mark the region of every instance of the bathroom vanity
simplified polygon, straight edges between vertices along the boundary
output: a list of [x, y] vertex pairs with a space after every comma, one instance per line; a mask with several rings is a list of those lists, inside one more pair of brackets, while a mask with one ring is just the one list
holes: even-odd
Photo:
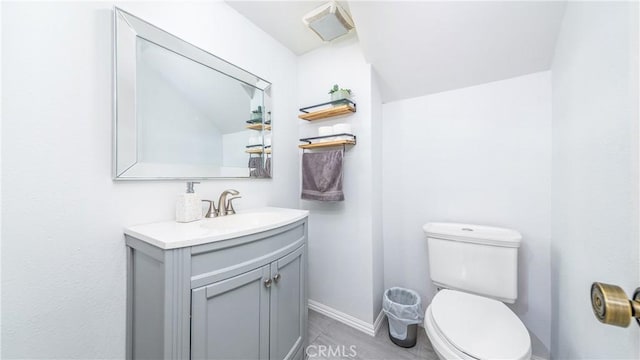
[[127, 250], [127, 359], [303, 359], [306, 340], [307, 314], [306, 268], [307, 264], [307, 221], [308, 211], [277, 208], [265, 208], [189, 223], [164, 222], [128, 227], [125, 231]]

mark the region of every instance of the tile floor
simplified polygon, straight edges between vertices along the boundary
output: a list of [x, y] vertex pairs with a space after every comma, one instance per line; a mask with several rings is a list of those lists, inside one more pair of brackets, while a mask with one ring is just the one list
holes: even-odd
[[[393, 344], [388, 336], [388, 327], [386, 317], [377, 335], [373, 337], [314, 311], [308, 310], [308, 334], [310, 347], [307, 352], [309, 360], [349, 359], [366, 360], [370, 359], [399, 360], [434, 360], [438, 359], [425, 333], [423, 328], [418, 328], [418, 337], [416, 346], [406, 349]], [[323, 346], [334, 351], [332, 355], [327, 349], [324, 354], [320, 353]], [[336, 356], [335, 349], [341, 353]]]

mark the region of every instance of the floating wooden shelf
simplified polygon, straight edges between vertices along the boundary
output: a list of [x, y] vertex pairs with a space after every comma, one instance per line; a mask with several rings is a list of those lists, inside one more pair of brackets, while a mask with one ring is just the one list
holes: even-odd
[[264, 125], [260, 123], [256, 123], [258, 124], [247, 125], [246, 127], [247, 129], [256, 130], [265, 130], [270, 131], [271, 129], [271, 125]]
[[[310, 149], [319, 148], [340, 146], [351, 145], [356, 145], [356, 136], [352, 134], [342, 133], [344, 134], [338, 134], [300, 139], [303, 142], [307, 142], [307, 144], [303, 144], [299, 145], [299, 148], [304, 149]], [[333, 137], [342, 137], [341, 139], [335, 140], [328, 140]], [[344, 138], [349, 137], [351, 138]]]
[[[318, 120], [336, 116], [344, 115], [348, 115], [356, 112], [357, 107], [355, 103], [348, 99], [342, 99], [328, 102], [310, 106], [299, 109], [303, 114], [299, 115], [299, 118], [307, 121]], [[311, 112], [307, 111], [307, 110], [315, 108], [323, 107], [328, 105], [332, 105], [332, 107], [326, 108], [319, 110]]]
[[318, 142], [309, 144], [305, 144], [299, 145], [299, 148], [304, 149], [312, 149], [317, 148], [330, 147], [348, 145], [355, 145], [356, 141], [355, 140], [351, 140], [343, 139], [344, 140], [339, 140], [322, 142]]
[[356, 108], [350, 104], [342, 105], [326, 109], [312, 112], [299, 115], [298, 118], [309, 121], [318, 120], [336, 116], [343, 115], [351, 114], [356, 112]]

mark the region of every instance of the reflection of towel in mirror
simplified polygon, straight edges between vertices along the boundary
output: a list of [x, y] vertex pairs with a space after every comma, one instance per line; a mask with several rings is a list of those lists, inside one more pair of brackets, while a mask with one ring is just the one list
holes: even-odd
[[269, 157], [268, 156], [265, 162], [265, 172], [267, 177], [271, 177], [271, 158]]
[[271, 159], [267, 156], [266, 160], [261, 157], [254, 157], [250, 158], [248, 166], [250, 169], [250, 177], [261, 178], [271, 178]]
[[343, 150], [330, 151], [313, 153], [303, 153], [302, 162], [302, 189], [301, 198], [309, 200], [332, 201], [344, 201], [344, 195], [342, 190], [343, 172], [342, 164], [343, 160]]
[[256, 157], [250, 157], [248, 164], [248, 167], [251, 168], [255, 169], [256, 168], [262, 168], [262, 161], [263, 161], [262, 157], [258, 156]]

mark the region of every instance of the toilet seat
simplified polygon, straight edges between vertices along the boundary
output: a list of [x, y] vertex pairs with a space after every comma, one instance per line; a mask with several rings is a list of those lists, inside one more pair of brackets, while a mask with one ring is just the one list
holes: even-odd
[[447, 346], [449, 352], [456, 354], [461, 358], [480, 359], [507, 359], [520, 360], [529, 359], [531, 355], [531, 344], [529, 335], [527, 330], [517, 316], [501, 302], [491, 299], [458, 291], [444, 289], [438, 292], [427, 309], [425, 320], [427, 332], [430, 338], [434, 336], [440, 339], [438, 346]]

